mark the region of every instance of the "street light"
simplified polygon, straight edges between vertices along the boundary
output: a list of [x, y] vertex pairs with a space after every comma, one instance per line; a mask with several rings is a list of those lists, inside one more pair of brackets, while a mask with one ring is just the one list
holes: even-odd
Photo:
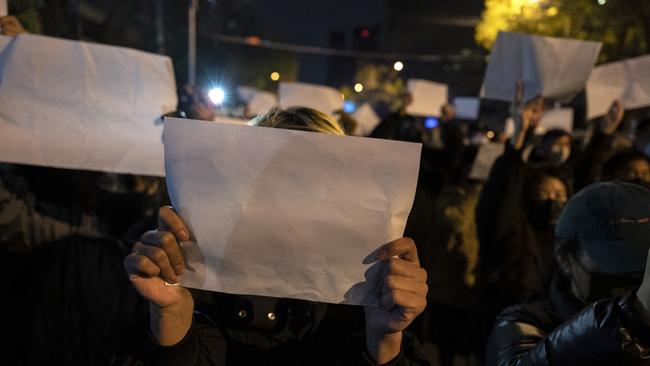
[[601, 6], [606, 4], [607, 0], [597, 0], [598, 4], [601, 5]]
[[277, 72], [272, 72], [270, 76], [271, 80], [274, 81], [278, 81], [280, 78], [280, 74]]
[[356, 82], [354, 86], [354, 91], [358, 93], [361, 93], [363, 91], [364, 87], [362, 83]]
[[396, 61], [393, 66], [394, 70], [399, 71], [403, 70], [404, 66], [404, 64], [400, 61]]

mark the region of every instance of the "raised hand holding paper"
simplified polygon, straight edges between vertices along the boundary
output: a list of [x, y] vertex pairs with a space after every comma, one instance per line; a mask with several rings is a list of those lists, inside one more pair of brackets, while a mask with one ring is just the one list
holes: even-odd
[[627, 109], [632, 109], [650, 106], [650, 62], [650, 56], [644, 56], [606, 64], [595, 68], [592, 73], [587, 86], [587, 90], [588, 118], [592, 119], [604, 116], [608, 111], [611, 105], [614, 100], [620, 100]]
[[482, 96], [488, 99], [511, 101], [515, 91], [515, 86], [518, 81], [522, 81], [524, 86], [524, 102], [529, 101], [539, 95], [550, 98], [561, 99], [571, 98], [584, 88], [602, 47], [602, 43], [549, 37], [532, 36], [518, 33], [500, 32], [491, 54], [483, 85]]
[[316, 133], [165, 118], [165, 157], [169, 189], [173, 204], [192, 231], [194, 241], [182, 244], [187, 269], [179, 282], [185, 286], [220, 292], [294, 298], [323, 302], [371, 305], [378, 303], [376, 278], [379, 274], [375, 250], [385, 243], [401, 237], [413, 201], [419, 166], [420, 145], [394, 141], [327, 135]]

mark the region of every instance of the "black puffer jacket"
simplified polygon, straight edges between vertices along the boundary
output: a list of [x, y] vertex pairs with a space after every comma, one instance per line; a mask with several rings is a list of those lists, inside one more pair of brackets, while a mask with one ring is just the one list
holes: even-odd
[[644, 317], [634, 291], [621, 298], [602, 300], [586, 306], [578, 301], [570, 292], [568, 280], [561, 276], [556, 276], [553, 281], [549, 297], [537, 302], [512, 306], [503, 311], [497, 319], [488, 343], [487, 352], [487, 365], [509, 366], [548, 365], [560, 366], [566, 365], [650, 365], [650, 321]]
[[[285, 366], [316, 365], [369, 366], [374, 365], [366, 355], [365, 338], [363, 334], [363, 308], [358, 306], [335, 305], [297, 300], [253, 296], [233, 295], [193, 290], [196, 307], [192, 328], [181, 342], [173, 346], [160, 346], [146, 330], [149, 326], [143, 322], [123, 343], [123, 349], [113, 366], [131, 366], [154, 365], [158, 366], [195, 365], [240, 366], [257, 365], [280, 365]], [[386, 366], [424, 366], [429, 364], [416, 338], [405, 331], [402, 346], [402, 352]]]

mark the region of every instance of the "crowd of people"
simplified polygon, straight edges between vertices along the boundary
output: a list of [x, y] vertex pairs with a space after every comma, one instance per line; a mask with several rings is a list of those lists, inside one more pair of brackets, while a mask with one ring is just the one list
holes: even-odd
[[[626, 106], [614, 99], [606, 116], [586, 123], [590, 129], [582, 135], [558, 129], [535, 133], [549, 100], [542, 95], [525, 101], [523, 86], [518, 84], [509, 110], [515, 129], [510, 136], [497, 132], [493, 141], [504, 146], [486, 181], [471, 178], [469, 173], [479, 148], [470, 134], [488, 135], [455, 117], [454, 107], [447, 105], [441, 111], [440, 125], [433, 129], [406, 112], [411, 96], [399, 95], [400, 107], [384, 118], [369, 136], [423, 144], [415, 199], [403, 237], [385, 245], [380, 258], [385, 264], [380, 308], [337, 305], [300, 300], [219, 293], [184, 288], [175, 284], [186, 267], [179, 244], [191, 237], [190, 229], [170, 204], [163, 178], [0, 163], [0, 238], [6, 293], [0, 325], [6, 335], [4, 358], [19, 364], [210, 365], [539, 365], [650, 365], [650, 139], [650, 118], [642, 118], [630, 132], [626, 125]], [[270, 110], [251, 119], [250, 125], [337, 135], [351, 135], [358, 123], [343, 111], [333, 116], [305, 107]], [[176, 115], [212, 121], [215, 109], [199, 88], [186, 87]], [[0, 17], [2, 34], [12, 36], [25, 31], [14, 17]]]

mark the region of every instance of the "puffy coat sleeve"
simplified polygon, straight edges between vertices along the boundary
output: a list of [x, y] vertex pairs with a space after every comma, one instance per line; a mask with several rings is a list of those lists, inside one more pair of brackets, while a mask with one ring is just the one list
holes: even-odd
[[575, 365], [650, 365], [650, 357], [648, 350], [648, 336], [650, 328], [634, 304], [636, 297], [630, 294], [620, 299], [603, 300], [590, 305], [570, 319], [554, 329], [547, 329], [549, 319], [523, 312], [520, 307], [512, 307], [505, 310], [498, 318], [488, 343], [487, 354], [487, 365], [509, 366], [550, 365], [556, 366]]

